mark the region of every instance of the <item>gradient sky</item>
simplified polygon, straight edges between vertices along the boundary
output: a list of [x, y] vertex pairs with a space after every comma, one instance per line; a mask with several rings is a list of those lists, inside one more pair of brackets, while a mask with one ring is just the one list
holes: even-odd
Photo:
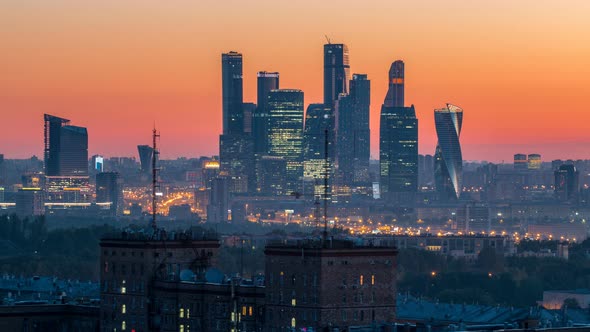
[[542, 153], [545, 160], [557, 158], [590, 158], [590, 1], [484, 1], [304, 0], [290, 1], [196, 0], [153, 1], [149, 0], [54, 1], [4, 0], [0, 5], [0, 151], [7, 158], [23, 158], [35, 154], [42, 157], [42, 114], [49, 113], [71, 119], [73, 124], [88, 127], [90, 138], [90, 153], [109, 156], [136, 155], [136, 145], [149, 143], [154, 121], [161, 132], [161, 149], [163, 158], [217, 154], [221, 119], [221, 53], [232, 49], [244, 54], [244, 101], [255, 101], [257, 70], [280, 71], [282, 88], [298, 88], [305, 91], [305, 104], [322, 101], [322, 52], [326, 34], [335, 43], [346, 43], [350, 48], [351, 73], [367, 73], [372, 82], [372, 155], [378, 155], [378, 114], [387, 89], [387, 73], [392, 60], [403, 59], [406, 64], [406, 102], [415, 104], [420, 123], [420, 153], [433, 154], [436, 141], [432, 111], [450, 101], [465, 109], [462, 137], [463, 155], [466, 160], [511, 161], [513, 153]]

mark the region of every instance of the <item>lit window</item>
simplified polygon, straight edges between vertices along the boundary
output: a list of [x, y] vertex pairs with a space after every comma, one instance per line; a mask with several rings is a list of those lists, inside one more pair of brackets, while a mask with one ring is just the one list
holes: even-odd
[[292, 306], [296, 306], [296, 299], [294, 298], [293, 297], [291, 302]]
[[121, 308], [121, 313], [124, 314], [126, 313], [126, 306], [124, 303]]
[[125, 331], [126, 329], [126, 321], [122, 321], [121, 328], [121, 330]]
[[296, 320], [294, 316], [291, 321], [291, 327], [294, 328], [296, 327]]
[[374, 285], [375, 283], [375, 275], [372, 275], [371, 278], [371, 284]]
[[126, 282], [124, 279], [122, 282], [121, 292], [122, 294], [126, 294]]
[[364, 281], [364, 276], [362, 275], [360, 275], [360, 285], [363, 285]]
[[184, 325], [180, 324], [182, 325], [179, 325], [179, 332], [185, 332]]
[[253, 314], [253, 307], [251, 306], [249, 306], [249, 316], [252, 316]]
[[179, 318], [184, 318], [184, 309], [182, 308], [180, 308], [179, 313]]
[[[186, 312], [186, 318], [190, 318], [190, 309], [187, 309]], [[187, 328], [188, 330], [188, 326], [187, 324]]]
[[244, 306], [242, 308], [242, 315], [245, 316], [246, 316], [247, 312], [247, 308], [248, 307]]

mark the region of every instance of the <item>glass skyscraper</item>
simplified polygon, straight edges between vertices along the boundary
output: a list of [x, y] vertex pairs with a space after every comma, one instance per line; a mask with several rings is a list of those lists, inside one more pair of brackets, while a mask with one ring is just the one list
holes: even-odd
[[405, 91], [404, 90], [405, 85], [404, 78], [405, 65], [403, 61], [399, 60], [393, 62], [390, 68], [389, 75], [389, 86], [387, 94], [384, 102], [384, 106], [391, 107], [405, 107], [404, 95]]
[[[304, 141], [304, 185], [305, 185], [304, 192], [309, 196], [317, 195], [321, 196], [324, 190], [323, 185], [323, 179], [327, 172], [329, 178], [329, 182], [327, 192], [330, 192], [330, 185], [331, 181], [334, 156], [333, 142], [334, 124], [334, 120], [331, 109], [323, 104], [310, 104], [307, 109], [305, 118]], [[325, 159], [326, 147], [326, 132], [328, 136], [328, 157], [327, 164]]]
[[263, 155], [267, 153], [268, 149], [268, 138], [267, 134], [268, 114], [268, 94], [273, 90], [279, 89], [279, 73], [275, 72], [267, 72], [263, 71], [257, 73], [257, 107], [253, 117], [253, 126], [252, 130], [254, 142], [254, 147], [256, 155]]
[[45, 127], [45, 179], [44, 188], [46, 192], [46, 200], [49, 202], [66, 202], [70, 203], [87, 202], [90, 200], [91, 196], [89, 184], [88, 145], [88, 136], [87, 129], [83, 127], [73, 126], [69, 125], [69, 120], [46, 114], [44, 115]]
[[350, 78], [350, 71], [348, 47], [343, 44], [333, 44], [329, 43], [324, 45], [324, 103], [326, 106], [333, 107], [334, 103], [338, 98], [341, 93], [348, 93], [348, 82]]
[[268, 134], [269, 144], [268, 155], [273, 156], [284, 157], [286, 164], [286, 193], [297, 192], [300, 190], [300, 180], [303, 175], [303, 145], [304, 95], [301, 90], [285, 89], [273, 90], [269, 93], [268, 100], [269, 119], [268, 126]]
[[414, 106], [403, 107], [403, 99], [404, 63], [398, 60], [392, 63], [389, 73], [389, 88], [381, 110], [380, 119], [380, 180], [381, 196], [385, 199], [399, 203], [405, 203], [412, 204], [414, 196], [418, 188], [418, 122]]
[[[255, 162], [254, 155], [254, 145], [251, 133], [246, 131], [251, 130], [251, 125], [244, 116], [242, 68], [243, 60], [242, 54], [237, 52], [231, 52], [222, 54], [222, 96], [223, 110], [222, 114], [223, 126], [223, 133], [220, 137], [219, 153], [220, 157], [221, 170], [227, 173], [233, 179], [239, 179], [239, 181], [247, 183], [247, 187], [241, 186], [234, 186], [230, 185], [230, 191], [237, 192], [254, 191], [256, 187]], [[252, 105], [245, 106], [252, 110]]]
[[354, 74], [353, 78], [350, 82], [350, 94], [347, 95], [341, 94], [336, 105], [335, 110], [336, 162], [338, 166], [338, 175], [343, 185], [351, 186], [351, 185], [369, 181], [369, 175], [368, 171], [370, 155], [370, 128], [369, 124], [370, 112], [370, 82], [365, 74]]
[[60, 176], [60, 160], [61, 128], [69, 123], [70, 120], [47, 114], [44, 114], [44, 161], [45, 175], [52, 176]]
[[459, 139], [462, 127], [463, 113], [462, 109], [449, 103], [445, 108], [434, 110], [435, 124], [438, 140], [435, 155], [435, 181], [436, 189], [440, 199], [444, 201], [459, 199], [462, 189], [462, 154]]
[[45, 113], [44, 118], [45, 123], [44, 134], [45, 148], [44, 152], [45, 158], [45, 176], [88, 176], [88, 134], [86, 128], [68, 125], [70, 120], [59, 118]]
[[242, 109], [243, 97], [242, 64], [242, 54], [237, 52], [231, 51], [232, 52], [222, 54], [222, 86], [223, 120], [223, 134], [242, 134], [244, 126], [243, 123], [243, 113]]

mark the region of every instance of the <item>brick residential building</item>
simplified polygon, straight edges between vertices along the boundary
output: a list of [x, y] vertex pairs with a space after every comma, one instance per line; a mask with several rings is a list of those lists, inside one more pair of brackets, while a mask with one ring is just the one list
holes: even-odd
[[265, 331], [287, 331], [304, 329], [318, 331], [346, 330], [351, 326], [361, 326], [376, 323], [394, 323], [396, 308], [396, 260], [397, 250], [393, 247], [360, 246], [349, 240], [329, 240], [324, 242], [308, 240], [285, 244], [267, 245], [265, 252], [266, 316]]

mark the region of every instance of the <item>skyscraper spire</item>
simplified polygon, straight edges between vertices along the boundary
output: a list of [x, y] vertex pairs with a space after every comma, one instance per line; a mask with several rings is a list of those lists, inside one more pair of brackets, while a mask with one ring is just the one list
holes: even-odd
[[389, 73], [389, 86], [387, 94], [384, 102], [384, 106], [389, 107], [404, 107], [404, 75], [405, 65], [402, 60], [398, 60], [393, 62], [390, 68]]

